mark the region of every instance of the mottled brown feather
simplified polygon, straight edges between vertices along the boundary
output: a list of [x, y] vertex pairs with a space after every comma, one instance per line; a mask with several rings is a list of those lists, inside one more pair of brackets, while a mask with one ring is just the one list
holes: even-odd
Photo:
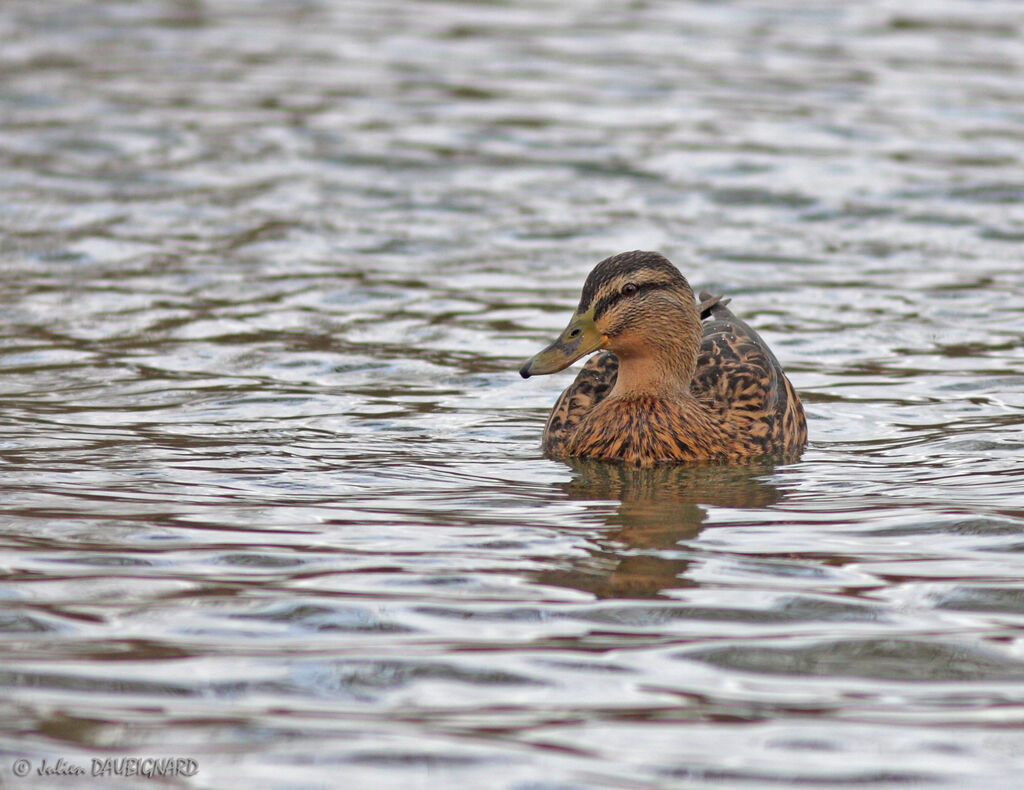
[[618, 359], [609, 350], [593, 356], [555, 404], [544, 431], [543, 450], [554, 457], [583, 457], [641, 466], [677, 462], [707, 462], [736, 463], [767, 456], [795, 457], [807, 442], [806, 422], [801, 402], [772, 352], [758, 334], [729, 310], [723, 297], [702, 293], [697, 310], [704, 321], [696, 368], [688, 395], [672, 401], [648, 395], [607, 400], [618, 375]]
[[556, 402], [545, 426], [542, 445], [545, 452], [554, 455], [566, 455], [562, 451], [566, 437], [576, 429], [581, 418], [592, 410], [595, 405], [606, 397], [614, 385], [617, 376], [618, 360], [612, 352], [602, 352], [591, 357], [580, 371], [572, 385], [565, 390]]

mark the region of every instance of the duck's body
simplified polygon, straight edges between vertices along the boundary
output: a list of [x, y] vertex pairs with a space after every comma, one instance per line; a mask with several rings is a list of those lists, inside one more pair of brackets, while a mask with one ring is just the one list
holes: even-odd
[[712, 319], [703, 323], [702, 340], [689, 393], [673, 400], [645, 394], [610, 397], [617, 379], [619, 364], [614, 352], [606, 351], [593, 356], [557, 401], [544, 429], [543, 450], [554, 457], [586, 457], [643, 465], [660, 461], [693, 462], [705, 461], [732, 462], [773, 454], [792, 455], [798, 453], [806, 441], [806, 424], [800, 399], [764, 341], [722, 304], [716, 304], [707, 311]]
[[588, 278], [577, 314], [558, 340], [523, 366], [523, 376], [556, 371], [596, 348], [609, 349], [591, 359], [557, 401], [544, 429], [543, 450], [554, 457], [583, 457], [642, 466], [664, 463], [708, 462], [735, 463], [767, 456], [795, 456], [806, 442], [806, 422], [800, 400], [771, 351], [757, 333], [739, 319], [717, 298], [704, 293], [698, 306], [684, 277], [664, 258], [656, 253], [632, 252], [602, 260]]

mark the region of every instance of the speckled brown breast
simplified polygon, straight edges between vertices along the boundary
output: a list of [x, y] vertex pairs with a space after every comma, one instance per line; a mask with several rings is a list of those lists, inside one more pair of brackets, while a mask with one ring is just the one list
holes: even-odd
[[556, 456], [566, 456], [565, 445], [566, 439], [574, 433], [581, 419], [609, 394], [616, 381], [618, 368], [618, 360], [612, 352], [601, 352], [591, 357], [580, 371], [572, 385], [564, 391], [556, 402], [550, 414], [544, 430], [542, 446], [546, 453]]

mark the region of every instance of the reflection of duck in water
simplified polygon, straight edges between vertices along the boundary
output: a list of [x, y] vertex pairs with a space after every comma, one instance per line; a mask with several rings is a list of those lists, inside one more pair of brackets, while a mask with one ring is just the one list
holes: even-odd
[[708, 513], [701, 505], [735, 508], [767, 507], [779, 501], [783, 494], [763, 477], [773, 469], [770, 463], [739, 466], [697, 465], [660, 465], [649, 469], [574, 459], [567, 462], [573, 467], [574, 478], [561, 486], [570, 499], [588, 501], [617, 500], [616, 511], [603, 517], [603, 528], [585, 558], [574, 556], [569, 567], [543, 571], [536, 578], [542, 583], [587, 591], [600, 597], [657, 598], [663, 591], [691, 586], [684, 576], [690, 563], [675, 551], [680, 541], [691, 540], [699, 534]]
[[766, 343], [717, 298], [704, 293], [699, 306], [687, 281], [671, 263], [658, 253], [635, 251], [606, 258], [588, 275], [576, 314], [556, 341], [521, 366], [522, 377], [559, 371], [593, 350], [609, 349], [591, 359], [557, 401], [544, 430], [543, 450], [556, 457], [580, 457], [645, 466], [668, 462], [739, 462], [763, 456], [795, 456], [806, 442], [806, 423], [800, 400]]

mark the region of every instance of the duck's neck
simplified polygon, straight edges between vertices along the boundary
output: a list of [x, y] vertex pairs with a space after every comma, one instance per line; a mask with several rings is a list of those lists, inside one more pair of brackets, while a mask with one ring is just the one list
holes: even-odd
[[665, 332], [654, 335], [645, 333], [643, 337], [624, 335], [614, 338], [609, 347], [616, 355], [619, 361], [617, 380], [611, 395], [618, 398], [649, 397], [673, 400], [689, 397], [691, 383], [695, 369], [701, 333], [699, 318], [690, 326], [684, 326], [681, 333], [678, 326], [671, 332]]

